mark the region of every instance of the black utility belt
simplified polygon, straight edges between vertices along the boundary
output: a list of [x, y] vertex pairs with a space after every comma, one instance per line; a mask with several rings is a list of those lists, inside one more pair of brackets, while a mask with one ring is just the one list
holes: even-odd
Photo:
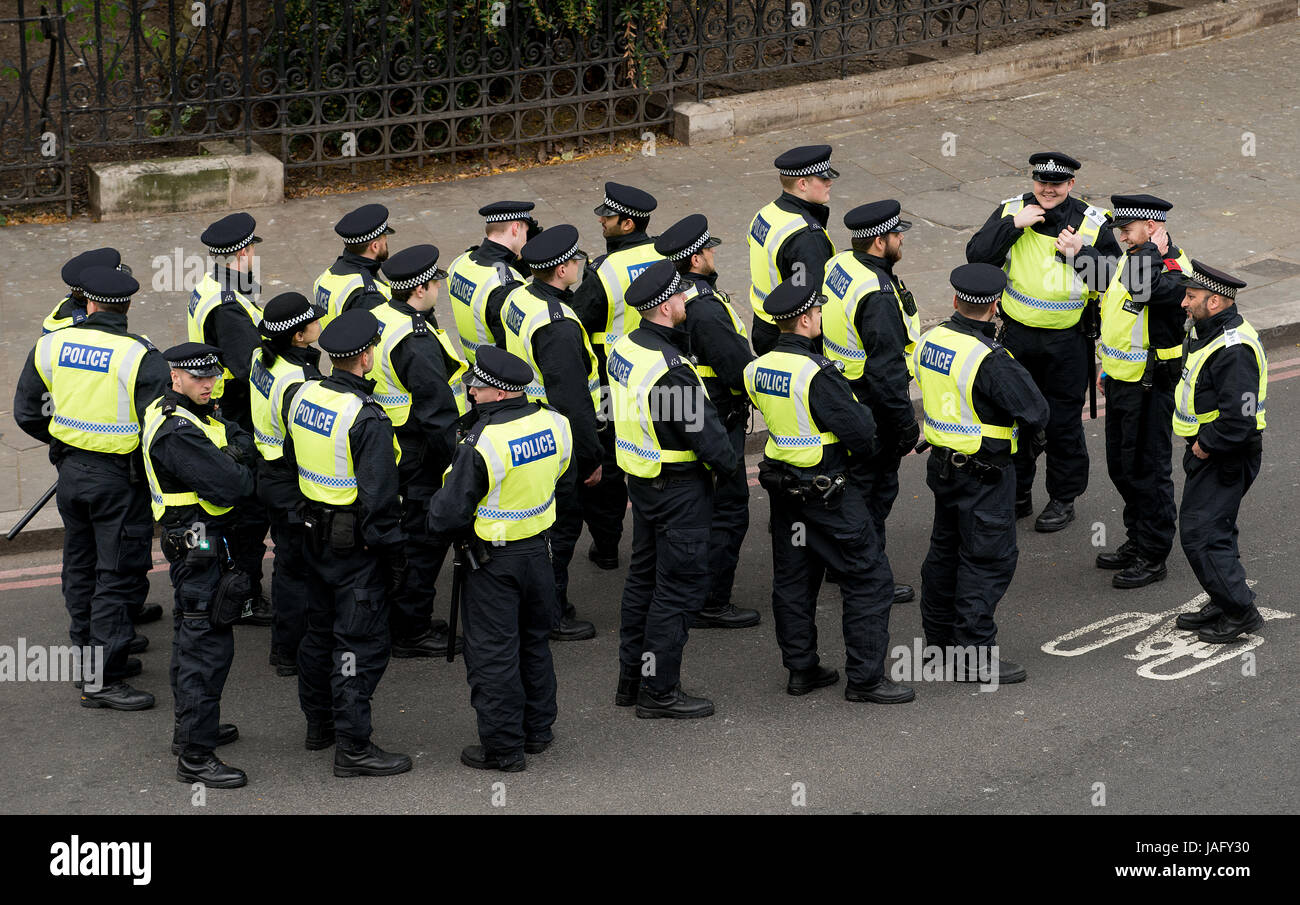
[[359, 509], [355, 507], [330, 507], [316, 502], [306, 502], [301, 509], [309, 547], [314, 554], [319, 555], [328, 549], [337, 554], [350, 554], [359, 548]]
[[161, 533], [160, 546], [165, 558], [170, 562], [177, 562], [183, 559], [188, 559], [193, 562], [209, 559], [225, 558], [229, 556], [224, 531], [221, 527], [207, 522], [196, 521], [189, 525], [164, 526]]
[[941, 478], [951, 477], [951, 469], [960, 469], [970, 474], [983, 484], [995, 484], [1000, 481], [1003, 471], [1010, 463], [1009, 459], [1003, 462], [989, 461], [977, 458], [975, 454], [967, 454], [944, 447], [935, 446], [932, 452], [941, 463]]
[[759, 483], [772, 494], [785, 496], [806, 502], [818, 497], [828, 502], [838, 496], [847, 484], [847, 477], [844, 473], [824, 474], [811, 469], [803, 469], [770, 459], [765, 459], [759, 465]]

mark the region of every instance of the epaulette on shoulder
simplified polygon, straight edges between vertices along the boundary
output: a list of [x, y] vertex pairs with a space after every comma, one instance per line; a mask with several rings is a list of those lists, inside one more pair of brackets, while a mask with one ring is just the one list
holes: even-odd
[[415, 335], [425, 335], [431, 332], [426, 319], [422, 313], [417, 313], [412, 316], [412, 333]]

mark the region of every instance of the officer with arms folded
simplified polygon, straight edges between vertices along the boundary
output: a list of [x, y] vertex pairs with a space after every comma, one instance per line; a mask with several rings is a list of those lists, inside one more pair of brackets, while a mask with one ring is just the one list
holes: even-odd
[[63, 594], [71, 618], [70, 637], [75, 647], [103, 647], [105, 676], [95, 676], [102, 688], [84, 687], [81, 705], [138, 711], [153, 706], [154, 695], [134, 689], [124, 681], [142, 670], [141, 661], [127, 656], [133, 632], [129, 612], [132, 605], [142, 605], [149, 594], [148, 573], [151, 568], [152, 522], [139, 449], [143, 412], [169, 385], [167, 364], [149, 341], [127, 331], [127, 310], [139, 284], [131, 275], [99, 265], [83, 270], [80, 277], [88, 315], [81, 323], [42, 336], [25, 362], [14, 394], [13, 419], [24, 432], [50, 446], [50, 459], [58, 471], [57, 505], [64, 525]]
[[966, 681], [992, 681], [992, 665], [982, 677], [970, 663], [996, 663], [999, 684], [1022, 682], [1028, 675], [1022, 666], [981, 652], [982, 647], [996, 651], [997, 631], [993, 613], [1013, 577], [1018, 555], [1014, 514], [1015, 474], [1011, 461], [1022, 434], [1040, 435], [1049, 418], [1048, 404], [1025, 369], [994, 338], [993, 317], [1007, 284], [1006, 274], [990, 264], [966, 264], [953, 270], [949, 279], [955, 291], [953, 316], [924, 334], [913, 354], [914, 371], [923, 395], [925, 439], [931, 444], [926, 481], [936, 498], [929, 552], [922, 566], [921, 617], [927, 646], [964, 649], [970, 656], [955, 678]]
[[1260, 472], [1269, 364], [1256, 330], [1243, 318], [1236, 305], [1236, 293], [1247, 284], [1228, 273], [1192, 259], [1190, 271], [1184, 274], [1186, 295], [1183, 306], [1194, 322], [1184, 346], [1182, 377], [1175, 389], [1174, 433], [1188, 441], [1182, 461], [1186, 477], [1180, 511], [1179, 534], [1182, 547], [1197, 579], [1211, 599], [1198, 612], [1179, 615], [1177, 627], [1197, 631], [1200, 642], [1225, 644], [1261, 627], [1264, 620], [1255, 604], [1256, 593], [1248, 587], [1239, 552], [1237, 522], [1241, 501]]
[[685, 286], [672, 261], [660, 261], [651, 265], [629, 288], [626, 301], [640, 313], [640, 325], [611, 348], [608, 364], [619, 466], [627, 473], [633, 514], [633, 550], [623, 592], [620, 637], [620, 676], [615, 699], [619, 706], [635, 705], [638, 718], [702, 718], [714, 714], [713, 701], [684, 693], [680, 684], [681, 661], [691, 622], [704, 605], [709, 591], [709, 544], [715, 471], [723, 481], [741, 462], [693, 363], [685, 352], [690, 337], [681, 329], [686, 319]]
[[383, 751], [371, 739], [371, 698], [387, 666], [390, 653], [388, 597], [402, 582], [406, 566], [399, 497], [398, 462], [400, 454], [391, 423], [372, 395], [375, 383], [364, 376], [373, 366], [380, 324], [370, 310], [344, 311], [323, 330], [318, 343], [330, 357], [333, 370], [327, 378], [305, 382], [291, 402], [284, 456], [296, 465], [304, 506], [309, 593], [306, 632], [298, 651], [300, 703], [308, 724], [305, 747], [316, 751], [337, 743], [333, 769], [336, 777], [395, 775], [412, 769], [409, 756]]
[[556, 680], [549, 644], [550, 632], [560, 616], [550, 560], [548, 529], [555, 523], [555, 487], [571, 466], [572, 440], [567, 420], [556, 411], [527, 400], [524, 391], [533, 378], [529, 364], [511, 354], [485, 344], [465, 379], [475, 403], [476, 419], [456, 451], [442, 488], [434, 497], [428, 514], [429, 532], [475, 545], [485, 562], [465, 576], [463, 618], [466, 663], [472, 703], [478, 715], [479, 745], [465, 747], [460, 760], [469, 767], [515, 772], [525, 769], [525, 754], [541, 753], [551, 744], [556, 713]]
[[479, 345], [504, 345], [501, 310], [505, 297], [528, 278], [528, 269], [518, 256], [525, 242], [540, 232], [542, 228], [532, 216], [533, 202], [499, 201], [478, 208], [478, 214], [485, 218], [485, 239], [456, 258], [449, 267], [447, 281], [453, 315], [466, 360], [473, 364]]
[[396, 232], [389, 224], [389, 210], [381, 204], [366, 204], [348, 213], [337, 222], [334, 229], [344, 242], [344, 251], [329, 268], [318, 277], [313, 286], [314, 303], [328, 311], [323, 320], [323, 327], [343, 311], [355, 306], [372, 309], [391, 298], [390, 287], [380, 274], [379, 267], [389, 256], [387, 236]]
[[256, 453], [252, 438], [235, 424], [219, 416], [211, 399], [211, 390], [222, 371], [219, 348], [189, 341], [162, 353], [171, 368], [171, 387], [146, 409], [141, 441], [154, 518], [162, 525], [162, 549], [168, 561], [175, 599], [171, 678], [176, 724], [171, 751], [179, 757], [176, 774], [179, 782], [201, 782], [213, 788], [236, 788], [247, 784], [246, 773], [219, 760], [213, 749], [239, 738], [236, 726], [219, 722], [221, 697], [234, 655], [233, 626], [252, 587], [245, 574], [233, 569], [227, 538], [235, 505], [253, 496]]
[[868, 462], [878, 450], [872, 412], [855, 397], [838, 364], [815, 351], [815, 341], [822, 329], [821, 273], [806, 282], [794, 278], [781, 283], [765, 298], [765, 312], [782, 331], [773, 349], [752, 362], [745, 371], [746, 392], [765, 417], [769, 433], [759, 477], [770, 498], [773, 575], [772, 607], [783, 664], [790, 672], [786, 692], [798, 696], [839, 682], [839, 671], [821, 665], [817, 650], [816, 603], [824, 572], [841, 585], [848, 678], [845, 700], [889, 704], [914, 700], [914, 691], [885, 676], [889, 614], [893, 599], [893, 577], [860, 483], [851, 476], [857, 461]]

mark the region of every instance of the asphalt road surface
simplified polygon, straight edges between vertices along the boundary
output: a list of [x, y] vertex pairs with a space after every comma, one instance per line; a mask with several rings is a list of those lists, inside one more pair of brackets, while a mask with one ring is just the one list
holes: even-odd
[[[1053, 535], [1034, 534], [1030, 520], [1021, 520], [1019, 570], [998, 611], [1002, 655], [1028, 667], [1029, 682], [982, 693], [976, 686], [921, 681], [915, 702], [897, 707], [847, 703], [842, 684], [798, 698], [788, 696], [772, 627], [766, 494], [753, 487], [750, 533], [743, 551], [735, 601], [760, 608], [763, 624], [743, 631], [694, 630], [684, 656], [683, 686], [716, 699], [717, 716], [701, 721], [644, 721], [613, 705], [621, 574], [598, 571], [585, 557], [585, 536], [573, 568], [572, 599], [600, 631], [595, 641], [552, 644], [560, 683], [556, 743], [520, 774], [475, 771], [458, 763], [459, 749], [477, 741], [462, 661], [393, 660], [375, 697], [375, 742], [414, 757], [414, 771], [395, 778], [335, 779], [331, 772], [332, 751], [306, 752], [294, 678], [277, 678], [267, 663], [269, 628], [241, 627], [221, 715], [239, 726], [241, 738], [218, 753], [251, 777], [245, 789], [207, 792], [205, 810], [223, 813], [457, 813], [857, 812], [872, 813], [1294, 813], [1300, 803], [1295, 694], [1300, 662], [1300, 567], [1295, 507], [1300, 483], [1300, 347], [1274, 347], [1263, 470], [1242, 508], [1240, 549], [1268, 622], [1251, 640], [1227, 647], [1208, 646], [1171, 629], [1175, 612], [1191, 607], [1200, 590], [1177, 545], [1165, 581], [1137, 591], [1118, 591], [1092, 562], [1103, 530], [1110, 548], [1123, 539], [1118, 498], [1105, 475], [1102, 419], [1086, 423], [1093, 479], [1073, 525]], [[171, 587], [161, 566], [151, 575], [153, 601], [165, 604], [167, 620], [142, 628], [152, 641], [135, 685], [158, 695], [158, 707], [140, 714], [84, 709], [70, 683], [0, 682], [0, 811], [23, 813], [182, 813], [195, 809], [191, 788], [175, 780], [168, 671]], [[58, 552], [0, 557], [0, 644], [67, 644], [66, 617], [58, 585]], [[890, 558], [898, 580], [918, 584], [933, 508], [919, 457], [904, 461], [900, 497], [890, 521]], [[843, 668], [838, 588], [826, 585], [817, 610], [824, 663]], [[921, 636], [918, 607], [914, 602], [893, 608], [890, 644], [910, 646]], [[445, 616], [450, 565], [440, 581], [437, 611]], [[1040, 476], [1036, 503], [1046, 503]], [[1174, 474], [1181, 490], [1180, 450]]]

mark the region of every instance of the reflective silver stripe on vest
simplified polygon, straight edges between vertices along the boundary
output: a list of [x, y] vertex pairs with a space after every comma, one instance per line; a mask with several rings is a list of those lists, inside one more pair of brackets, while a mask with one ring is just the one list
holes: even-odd
[[492, 488], [486, 496], [480, 501], [476, 514], [485, 507], [495, 511], [500, 509], [500, 498], [507, 467], [501, 458], [493, 442], [489, 439], [488, 443], [474, 446], [484, 457], [491, 473], [492, 479]]
[[[787, 238], [802, 228], [811, 228], [804, 217], [800, 216], [788, 222], [774, 234], [770, 231], [762, 247], [766, 255], [769, 272], [769, 285], [773, 288], [777, 287], [782, 280], [776, 260], [782, 245]], [[766, 293], [760, 293], [755, 286], [755, 291], [760, 300], [766, 297]]]
[[1022, 293], [1008, 285], [1006, 289], [1007, 294], [1028, 307], [1049, 311], [1065, 311], [1082, 310], [1087, 304], [1078, 292], [1072, 289], [1071, 299], [1062, 301], [1043, 300]]
[[[377, 356], [379, 368], [389, 389], [400, 386], [391, 358], [392, 353], [400, 342], [414, 330], [414, 322], [409, 319], [394, 327], [391, 337], [381, 337], [381, 354]], [[373, 398], [383, 406], [398, 406], [410, 404], [412, 399], [410, 393], [373, 394]]]
[[[640, 445], [630, 441], [616, 439], [616, 445], [628, 452], [650, 461], [658, 461], [662, 457], [650, 424], [650, 414], [642, 405], [643, 400], [640, 392], [634, 390], [628, 393], [636, 406], [641, 439]], [[644, 373], [639, 375], [638, 389], [645, 388], [645, 403], [649, 404], [649, 398], [658, 380], [669, 370], [667, 361], [661, 356], [652, 367], [647, 368]]]
[[[606, 335], [607, 343], [612, 344], [622, 337], [623, 331], [625, 300], [621, 296], [618, 300], [607, 298], [607, 304], [613, 308], [613, 319], [608, 322], [612, 328]], [[617, 276], [617, 268], [611, 265], [608, 254], [596, 271], [608, 293], [610, 287], [619, 288], [621, 284]]]
[[1140, 348], [1141, 344], [1140, 338], [1136, 344], [1138, 348], [1134, 351], [1124, 351], [1112, 348], [1103, 343], [1099, 344], [1103, 355], [1123, 361], [1136, 362], [1145, 361], [1148, 356], [1148, 352], [1144, 349]]

